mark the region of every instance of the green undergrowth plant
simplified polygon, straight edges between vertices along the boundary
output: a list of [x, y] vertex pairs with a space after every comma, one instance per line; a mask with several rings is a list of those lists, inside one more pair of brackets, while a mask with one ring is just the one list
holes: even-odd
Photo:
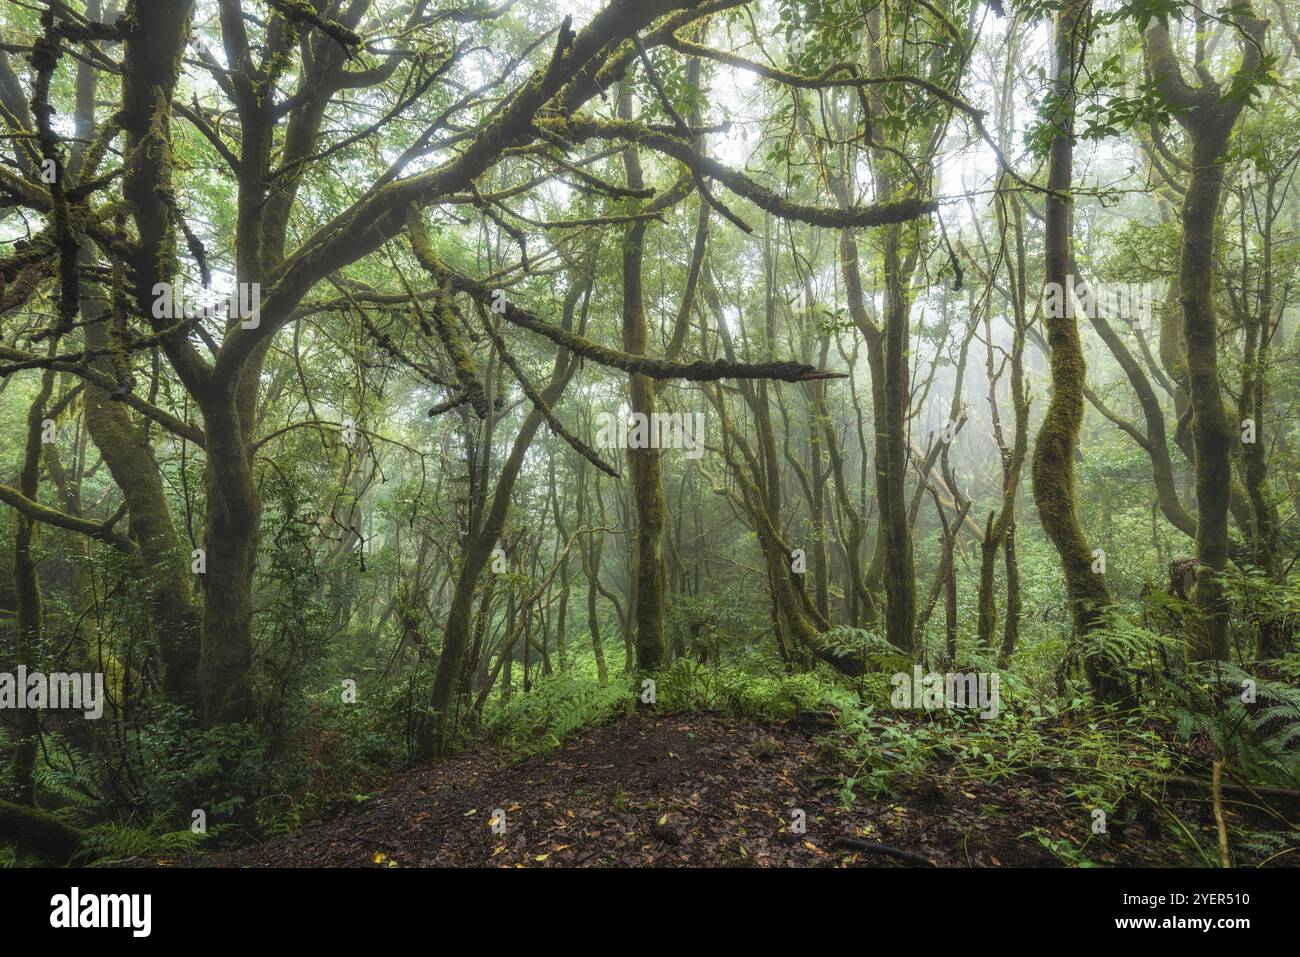
[[802, 711], [849, 707], [855, 703], [857, 697], [845, 684], [819, 670], [792, 674], [769, 671], [760, 672], [732, 665], [717, 666], [703, 665], [688, 659], [678, 659], [665, 671], [655, 676], [657, 704], [661, 710], [715, 712], [775, 720], [787, 719]]
[[191, 829], [168, 830], [168, 821], [162, 817], [146, 822], [109, 822], [91, 827], [71, 863], [79, 865], [128, 859], [162, 861], [195, 853], [205, 841], [215, 839], [223, 828], [217, 826], [205, 832], [196, 832]]
[[1295, 788], [1300, 782], [1300, 688], [1249, 672], [1228, 662], [1203, 662], [1170, 676], [1167, 712], [1181, 741], [1207, 738], [1215, 757], [1223, 761], [1230, 772], [1256, 782]]
[[1019, 774], [1059, 779], [1072, 797], [1089, 806], [1114, 805], [1126, 794], [1150, 781], [1152, 774], [1168, 774], [1182, 763], [1176, 743], [1151, 728], [1153, 716], [1147, 712], [1087, 709], [1082, 701], [1073, 709], [1035, 703], [1020, 707], [1007, 706], [1006, 698], [997, 717], [986, 720], [971, 711], [898, 711], [871, 701], [841, 714], [840, 721], [854, 768], [846, 775], [846, 787], [873, 797], [902, 792], [925, 776], [940, 776], [955, 783], [1004, 780]]
[[602, 687], [589, 660], [579, 655], [566, 669], [536, 680], [527, 693], [517, 692], [508, 701], [492, 700], [487, 708], [482, 725], [497, 745], [529, 755], [555, 749], [573, 734], [633, 710], [640, 702], [649, 703], [649, 679], [653, 681], [655, 712], [728, 714], [767, 720], [787, 720], [804, 711], [828, 711], [836, 713], [856, 706], [857, 694], [853, 687], [821, 670], [792, 674], [781, 671], [781, 662], [758, 655], [741, 656], [742, 664], [704, 664], [689, 658], [679, 658], [651, 677], [643, 674], [614, 676]]
[[494, 741], [505, 748], [525, 754], [543, 753], [560, 746], [565, 739], [580, 729], [600, 724], [631, 707], [636, 697], [630, 682], [622, 679], [612, 679], [603, 687], [594, 674], [580, 669], [568, 669], [537, 680], [528, 692], [514, 695], [509, 701], [496, 703], [485, 716], [484, 725]]

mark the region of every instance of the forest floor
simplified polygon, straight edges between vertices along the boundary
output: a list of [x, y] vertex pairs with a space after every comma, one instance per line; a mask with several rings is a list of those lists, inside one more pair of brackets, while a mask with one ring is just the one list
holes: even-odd
[[[250, 846], [205, 852], [179, 860], [148, 863], [223, 867], [300, 866], [418, 867], [427, 866], [940, 866], [1053, 866], [1063, 863], [1038, 838], [1084, 848], [1087, 860], [1108, 865], [1156, 866], [1192, 863], [1148, 817], [1091, 839], [1089, 817], [1066, 781], [1050, 771], [979, 781], [935, 767], [891, 797], [873, 800], [860, 795], [845, 808], [839, 795], [845, 770], [821, 737], [792, 723], [762, 723], [742, 718], [695, 713], [659, 716], [639, 712], [590, 730], [555, 751], [507, 762], [499, 751], [479, 750], [397, 775], [381, 791], [332, 817]], [[1175, 810], [1213, 848], [1213, 822], [1206, 801], [1191, 801]], [[795, 834], [790, 825], [795, 807], [805, 811], [806, 831]], [[497, 807], [505, 810], [505, 834], [494, 833], [490, 819]]]

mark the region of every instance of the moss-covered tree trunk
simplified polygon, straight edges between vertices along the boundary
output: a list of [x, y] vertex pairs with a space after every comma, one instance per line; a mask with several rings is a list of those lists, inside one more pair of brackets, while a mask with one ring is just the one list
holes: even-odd
[[890, 225], [883, 228], [883, 268], [885, 281], [883, 370], [884, 374], [884, 415], [876, 427], [883, 440], [884, 456], [876, 456], [877, 493], [881, 508], [884, 554], [884, 579], [886, 636], [890, 643], [910, 653], [915, 653], [916, 586], [911, 523], [907, 504], [906, 479], [908, 468], [908, 427], [910, 407], [910, 310], [906, 289], [907, 279], [901, 253], [902, 225]]
[[49, 859], [62, 863], [70, 859], [84, 839], [84, 833], [51, 814], [41, 810], [0, 800], [0, 841], [12, 842], [20, 847], [29, 849]]
[[[586, 609], [588, 626], [599, 683], [603, 686], [608, 683], [608, 668], [604, 654], [597, 604], [599, 581], [599, 570], [604, 532], [596, 531], [584, 537], [584, 541], [579, 543], [579, 552], [583, 574], [587, 581]], [[578, 508], [577, 523], [581, 528], [592, 513], [588, 503], [587, 480], [588, 465], [586, 460], [580, 457], [577, 464], [578, 474], [577, 502]]]
[[261, 505], [252, 470], [246, 438], [234, 412], [208, 406], [204, 413], [207, 437], [206, 506], [203, 545], [206, 569], [201, 579], [204, 595], [201, 650], [198, 670], [202, 711], [207, 724], [240, 722], [253, 717], [253, 698], [250, 672], [252, 659], [253, 577], [256, 560]]
[[[566, 649], [567, 609], [570, 595], [569, 562], [566, 556], [560, 568], [560, 595], [558, 612], [556, 618], [556, 646], [561, 670], [566, 667]], [[555, 471], [555, 459], [552, 455], [548, 460], [549, 493], [552, 505], [553, 517], [558, 538], [556, 548], [560, 549], [560, 544], [568, 539], [568, 533], [564, 520], [564, 504], [557, 489]]]
[[[199, 623], [193, 597], [189, 548], [183, 548], [174, 525], [163, 485], [162, 475], [147, 437], [132, 419], [129, 409], [92, 382], [87, 382], [84, 395], [86, 426], [127, 504], [130, 536], [139, 545], [150, 609], [162, 659], [164, 695], [173, 702], [197, 708], [196, 676], [199, 654]], [[86, 325], [87, 347], [96, 351], [108, 347], [108, 330], [102, 321]], [[95, 369], [118, 378], [108, 355], [100, 355], [92, 362]], [[85, 301], [93, 307], [84, 314], [101, 316], [109, 303], [96, 296]]]
[[1183, 338], [1187, 345], [1187, 378], [1192, 406], [1192, 441], [1196, 451], [1196, 583], [1192, 596], [1205, 618], [1205, 629], [1191, 629], [1196, 638], [1187, 650], [1193, 659], [1227, 657], [1227, 609], [1221, 576], [1227, 565], [1227, 523], [1232, 482], [1232, 431], [1219, 387], [1218, 358], [1218, 326], [1214, 312], [1214, 228], [1223, 180], [1221, 153], [1227, 138], [1201, 137], [1192, 149], [1193, 172], [1183, 204], [1183, 241], [1179, 264], [1179, 287], [1183, 302]]
[[[151, 614], [162, 657], [164, 694], [172, 701], [196, 708], [195, 682], [199, 648], [199, 626], [192, 593], [188, 549], [183, 550], [172, 520], [160, 471], [146, 433], [137, 427], [127, 407], [94, 381], [87, 381], [83, 401], [87, 429], [127, 503], [131, 538], [138, 544], [145, 571]], [[122, 300], [121, 277], [115, 277], [111, 299], [92, 283], [82, 281], [81, 316], [96, 319], [85, 325], [86, 346], [93, 356], [92, 368], [129, 389], [130, 369], [123, 343], [129, 305]], [[95, 110], [99, 72], [86, 60], [78, 64], [75, 121], [77, 138], [71, 154], [70, 173], [83, 182], [97, 171], [84, 168], [88, 147], [97, 132]], [[93, 265], [92, 247], [84, 244], [78, 259], [84, 267]], [[102, 4], [93, 0], [86, 7], [87, 18], [99, 21]]]
[[1188, 655], [1194, 660], [1228, 657], [1228, 612], [1222, 579], [1228, 556], [1228, 525], [1231, 488], [1231, 455], [1234, 433], [1222, 401], [1218, 364], [1217, 322], [1213, 303], [1214, 233], [1223, 176], [1221, 157], [1227, 136], [1202, 135], [1194, 138], [1193, 157], [1194, 168], [1182, 209], [1183, 233], [1180, 258], [1180, 285], [1196, 465], [1197, 520], [1196, 539], [1198, 565], [1192, 599], [1204, 617], [1204, 624], [1189, 629]]
[[1032, 464], [1033, 491], [1041, 525], [1060, 556], [1077, 641], [1081, 643], [1090, 685], [1099, 698], [1110, 701], [1122, 695], [1123, 686], [1115, 673], [1117, 669], [1089, 643], [1089, 636], [1101, 623], [1112, 598], [1102, 575], [1092, 569], [1095, 560], [1078, 516], [1074, 464], [1075, 450], [1082, 421], [1086, 367], [1076, 319], [1067, 304], [1073, 289], [1069, 278], [1073, 136], [1075, 98], [1073, 86], [1082, 45], [1080, 34], [1087, 19], [1087, 0], [1073, 0], [1059, 12], [1055, 25], [1053, 66], [1056, 132], [1051, 143], [1045, 221], [1045, 284], [1061, 293], [1050, 298], [1060, 306], [1046, 311], [1052, 396], [1036, 439]]
[[[44, 610], [35, 552], [38, 524], [37, 519], [23, 510], [16, 514], [13, 569], [17, 638], [14, 658], [16, 662], [33, 670], [40, 670], [39, 654], [43, 635]], [[30, 501], [36, 501], [39, 492], [42, 443], [47, 404], [53, 389], [55, 374], [51, 369], [43, 373], [40, 387], [29, 408], [26, 423], [24, 453], [17, 489]], [[12, 767], [12, 778], [15, 798], [21, 805], [33, 805], [35, 797], [34, 774], [39, 738], [39, 711], [29, 708], [18, 711], [15, 721], [15, 740]], [[57, 339], [51, 339], [49, 353], [53, 356]], [[19, 694], [26, 694], [26, 688], [17, 690]]]
[[1262, 64], [1266, 22], [1255, 18], [1247, 1], [1234, 12], [1242, 57], [1230, 88], [1225, 92], [1204, 63], [1195, 64], [1200, 86], [1191, 86], [1184, 78], [1164, 22], [1154, 22], [1144, 34], [1144, 52], [1149, 71], [1191, 142], [1191, 174], [1183, 200], [1178, 287], [1182, 310], [1182, 334], [1196, 476], [1197, 518], [1196, 532], [1197, 572], [1191, 597], [1202, 617], [1188, 632], [1187, 656], [1194, 660], [1227, 658], [1228, 651], [1228, 605], [1222, 580], [1229, 553], [1228, 520], [1236, 498], [1244, 508], [1244, 496], [1234, 496], [1231, 457], [1236, 430], [1227, 415], [1222, 398], [1218, 358], [1218, 327], [1215, 306], [1215, 232], [1224, 176], [1224, 156], [1245, 100], [1239, 88], [1250, 84]]
[[1009, 663], [1017, 645], [1022, 604], [1020, 582], [1020, 574], [1016, 550], [1016, 524], [1013, 519], [1006, 530], [1004, 542], [1004, 563], [1007, 596], [1002, 643], [999, 653], [999, 667], [1006, 667]]
[[[637, 667], [648, 670], [658, 669], [664, 658], [663, 626], [665, 593], [664, 540], [665, 508], [659, 448], [628, 448], [627, 457], [636, 524], [633, 545], [631, 601], [634, 625]], [[646, 354], [647, 330], [642, 281], [642, 267], [647, 220], [639, 219], [626, 228], [622, 251], [622, 338], [624, 350], [633, 355]], [[655, 385], [651, 377], [633, 373], [629, 378], [629, 396], [632, 415], [644, 415], [652, 430], [656, 408]], [[644, 181], [637, 147], [629, 146], [622, 152], [628, 189], [643, 189]], [[633, 118], [631, 87], [625, 82], [620, 89], [618, 109], [622, 119]]]
[[[207, 509], [204, 541], [206, 568], [198, 670], [201, 709], [208, 724], [243, 721], [252, 715], [251, 666], [252, 581], [260, 506], [252, 471], [246, 419], [241, 419], [238, 402], [240, 366], [221, 378], [213, 374], [184, 332], [163, 337], [162, 345], [183, 384], [198, 401], [206, 423]], [[191, 0], [140, 0], [129, 9], [130, 27], [125, 45], [121, 121], [131, 162], [124, 164], [123, 193], [139, 236], [129, 261], [134, 302], [160, 333], [175, 322], [175, 317], [154, 316], [155, 286], [178, 281], [174, 223], [176, 216], [170, 106], [190, 33]], [[255, 240], [237, 234], [236, 253], [239, 281], [256, 281], [255, 269], [248, 266]], [[151, 516], [150, 536], [165, 546], [165, 531], [158, 540], [161, 516]], [[175, 555], [159, 551], [161, 570], [174, 572]], [[257, 371], [243, 382], [244, 397], [257, 386]]]
[[[1266, 428], [1269, 361], [1274, 330], [1274, 226], [1277, 186], [1276, 178], [1270, 174], [1264, 190], [1257, 287], [1257, 306], [1251, 310], [1245, 294], [1249, 260], [1243, 259], [1242, 290], [1240, 314], [1246, 337], [1242, 360], [1242, 383], [1238, 403], [1238, 415], [1242, 422], [1253, 421], [1255, 441], [1241, 443], [1243, 484], [1250, 503], [1253, 518], [1252, 555], [1255, 565], [1275, 581], [1282, 582], [1285, 577], [1280, 550], [1280, 525], [1277, 507], [1268, 490], [1269, 443], [1264, 437], [1271, 429]], [[1284, 651], [1277, 641], [1281, 630], [1261, 622], [1259, 646], [1261, 657], [1272, 657]], [[1244, 202], [1240, 213], [1244, 247], [1246, 206]]]

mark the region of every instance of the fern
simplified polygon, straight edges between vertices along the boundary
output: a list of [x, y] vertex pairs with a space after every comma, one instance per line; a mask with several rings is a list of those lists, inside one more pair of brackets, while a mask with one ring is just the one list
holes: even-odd
[[90, 828], [74, 862], [84, 864], [97, 859], [118, 860], [131, 858], [152, 859], [193, 853], [203, 841], [213, 837], [220, 829], [215, 827], [209, 833], [196, 833], [189, 829], [173, 831], [164, 830], [168, 824], [161, 818], [154, 818], [146, 828], [127, 823], [111, 822]]
[[553, 749], [579, 729], [603, 723], [634, 700], [634, 691], [622, 683], [601, 686], [594, 676], [575, 670], [568, 670], [540, 679], [530, 691], [497, 708], [486, 720], [487, 728], [507, 747], [529, 754]]
[[1166, 662], [1170, 656], [1182, 655], [1182, 648], [1178, 638], [1143, 627], [1121, 613], [1112, 612], [1102, 626], [1089, 633], [1088, 640], [1095, 643], [1096, 653], [1121, 668], [1131, 671], [1144, 670]]
[[38, 762], [33, 772], [36, 783], [40, 789], [79, 809], [89, 809], [101, 806], [107, 802], [103, 793], [87, 766], [79, 762], [73, 752], [62, 746], [62, 742], [56, 736], [51, 736], [47, 747], [42, 750], [42, 760]]
[[893, 672], [911, 667], [911, 657], [889, 642], [885, 638], [869, 630], [842, 625], [838, 625], [819, 634], [816, 639], [819, 649], [838, 656], [864, 660], [868, 668]]
[[[1280, 682], [1254, 677], [1230, 662], [1204, 662], [1192, 666], [1184, 676], [1176, 676], [1173, 683], [1180, 691], [1181, 704], [1173, 710], [1178, 735], [1185, 739], [1201, 733], [1209, 736], [1218, 754], [1232, 761], [1249, 776], [1280, 781], [1293, 785], [1300, 781], [1300, 689]], [[1249, 700], [1247, 689], [1253, 690], [1253, 701]]]
[[705, 666], [688, 659], [678, 659], [668, 670], [656, 676], [658, 701], [662, 709], [684, 711], [722, 711], [757, 718], [781, 719], [790, 717], [798, 711], [828, 707], [844, 709], [857, 700], [844, 685], [813, 672], [793, 674], [756, 674], [752, 671], [732, 666]]

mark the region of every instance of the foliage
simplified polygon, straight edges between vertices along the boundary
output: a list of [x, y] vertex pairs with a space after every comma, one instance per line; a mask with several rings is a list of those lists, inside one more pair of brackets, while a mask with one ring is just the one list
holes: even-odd
[[629, 707], [635, 699], [635, 692], [626, 684], [610, 684], [602, 687], [592, 674], [571, 670], [540, 679], [527, 694], [521, 694], [498, 706], [485, 719], [485, 725], [498, 741], [508, 747], [526, 754], [543, 752], [558, 747], [567, 736], [584, 727], [603, 722]]

